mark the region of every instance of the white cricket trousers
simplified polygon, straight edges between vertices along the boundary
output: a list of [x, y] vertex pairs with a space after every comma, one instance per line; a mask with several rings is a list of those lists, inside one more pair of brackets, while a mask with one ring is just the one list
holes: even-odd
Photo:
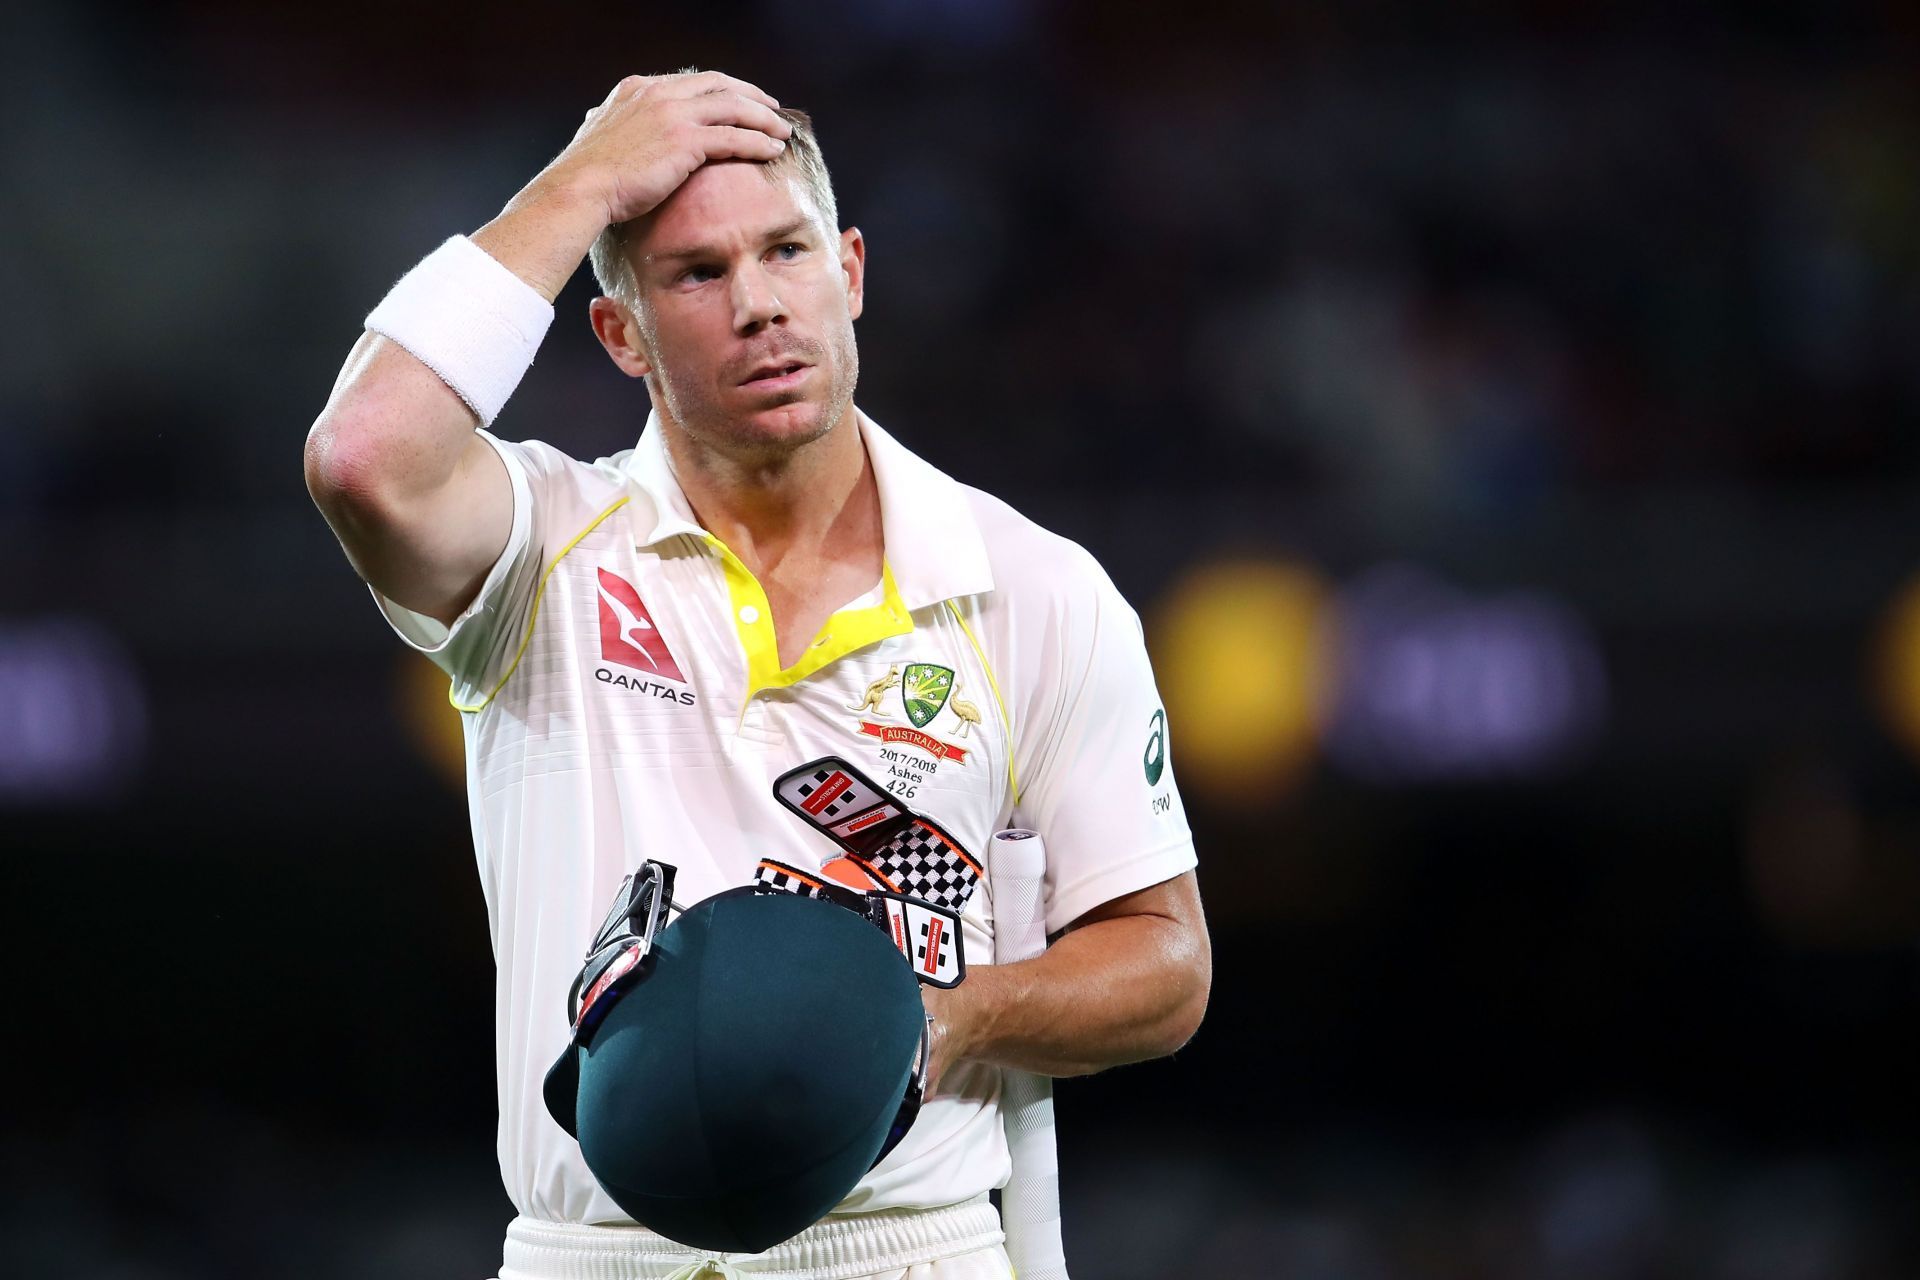
[[645, 1228], [562, 1224], [517, 1217], [508, 1225], [499, 1280], [1013, 1280], [998, 1213], [984, 1195], [973, 1201], [946, 1208], [832, 1216], [762, 1254], [707, 1253], [669, 1240]]

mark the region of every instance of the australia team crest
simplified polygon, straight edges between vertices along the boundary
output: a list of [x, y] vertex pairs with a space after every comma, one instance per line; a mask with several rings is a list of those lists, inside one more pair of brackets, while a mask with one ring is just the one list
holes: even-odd
[[889, 772], [889, 788], [897, 795], [909, 796], [944, 762], [965, 764], [970, 750], [954, 739], [966, 740], [970, 729], [982, 723], [978, 706], [963, 696], [959, 678], [954, 668], [929, 661], [890, 665], [884, 675], [870, 683], [859, 701], [848, 709], [862, 714], [858, 729], [882, 744], [881, 757]]
[[948, 667], [926, 663], [914, 663], [906, 666], [902, 678], [902, 694], [905, 714], [914, 727], [923, 729], [934, 720], [946, 703], [953, 688], [954, 672]]

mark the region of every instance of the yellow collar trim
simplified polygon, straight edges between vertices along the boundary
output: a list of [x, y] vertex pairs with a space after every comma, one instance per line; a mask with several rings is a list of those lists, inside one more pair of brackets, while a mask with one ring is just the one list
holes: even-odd
[[777, 639], [768, 598], [756, 577], [723, 542], [709, 532], [703, 538], [721, 556], [734, 624], [747, 662], [747, 686], [742, 705], [764, 690], [792, 686], [844, 656], [885, 639], [913, 632], [912, 617], [898, 590], [889, 564], [883, 560], [881, 604], [864, 608], [839, 610], [829, 617], [802, 656], [791, 667], [780, 668]]

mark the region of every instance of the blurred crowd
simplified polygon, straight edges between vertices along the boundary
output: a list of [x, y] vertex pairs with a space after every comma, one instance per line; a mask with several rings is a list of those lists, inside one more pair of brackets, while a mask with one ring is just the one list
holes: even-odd
[[[867, 398], [979, 478], [1070, 487], [1077, 473], [1124, 487], [1212, 494], [1225, 482], [1334, 499], [1360, 520], [1465, 512], [1514, 521], [1577, 495], [1647, 486], [1872, 484], [1915, 461], [1907, 422], [1920, 398], [1920, 184], [1912, 36], [1885, 15], [1622, 22], [1619, 29], [1528, 29], [1529, 6], [1452, 28], [1408, 5], [1389, 34], [1229, 7], [1218, 22], [1013, 0], [965, 6], [839, 0], [787, 50], [756, 31], [775, 11], [742, 5], [730, 21], [668, 19], [680, 46], [763, 79], [816, 114], [847, 213], [873, 248], [872, 320], [863, 333]], [[278, 496], [252, 464], [277, 458], [372, 297], [442, 235], [483, 222], [552, 153], [634, 53], [603, 39], [588, 57], [490, 82], [478, 70], [510, 66], [519, 32], [477, 29], [400, 94], [362, 34], [218, 4], [182, 4], [101, 27], [80, 8], [29, 5], [6, 60], [16, 101], [7, 130], [9, 294], [34, 300], [37, 322], [12, 326], [0, 389], [10, 422], [3, 482], [10, 514], [72, 512], [130, 497], [227, 505]], [[554, 343], [512, 415], [514, 426], [613, 448], [632, 433], [638, 402], [564, 304]], [[673, 47], [632, 15], [633, 46]]]

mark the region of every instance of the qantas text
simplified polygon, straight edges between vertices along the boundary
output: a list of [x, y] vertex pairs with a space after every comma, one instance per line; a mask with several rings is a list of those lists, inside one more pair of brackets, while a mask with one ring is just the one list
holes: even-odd
[[603, 683], [627, 689], [636, 694], [646, 694], [685, 705], [693, 705], [696, 699], [691, 691], [674, 688], [659, 682], [612, 672], [604, 666], [595, 670], [595, 678]]

